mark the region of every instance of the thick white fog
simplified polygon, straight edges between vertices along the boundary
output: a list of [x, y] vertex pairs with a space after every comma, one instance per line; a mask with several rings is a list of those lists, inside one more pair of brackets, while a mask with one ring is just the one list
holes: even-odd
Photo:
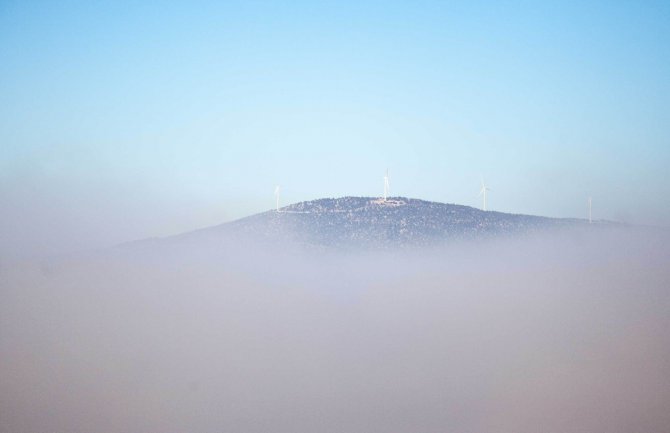
[[670, 427], [670, 250], [668, 233], [620, 231], [562, 233], [543, 238], [455, 245], [439, 250], [386, 253], [338, 253], [265, 250], [235, 245], [222, 255], [186, 247], [180, 254], [166, 254], [159, 244], [141, 249], [40, 261], [3, 262], [0, 271], [0, 431], [13, 433], [260, 432], [545, 432], [667, 432]]

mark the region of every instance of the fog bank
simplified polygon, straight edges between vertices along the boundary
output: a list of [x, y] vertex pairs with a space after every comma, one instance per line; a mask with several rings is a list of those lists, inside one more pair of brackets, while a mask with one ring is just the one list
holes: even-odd
[[540, 238], [463, 244], [441, 249], [387, 253], [306, 253], [233, 245], [220, 255], [194, 249], [166, 255], [163, 247], [38, 262], [5, 262], [0, 270], [0, 431], [24, 433], [171, 432], [345, 432], [350, 431], [417, 432], [666, 432], [670, 422], [670, 246], [666, 232], [614, 231], [562, 233]]

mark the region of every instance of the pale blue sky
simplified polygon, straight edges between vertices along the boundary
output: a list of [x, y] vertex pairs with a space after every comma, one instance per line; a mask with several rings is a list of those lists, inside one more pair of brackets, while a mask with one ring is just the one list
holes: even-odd
[[585, 217], [587, 196], [593, 195], [594, 217], [648, 224], [670, 225], [670, 189], [666, 177], [670, 155], [670, 4], [661, 2], [350, 2], [184, 2], [180, 5], [156, 2], [0, 2], [0, 230], [5, 250], [49, 251], [97, 246], [150, 236], [165, 235], [214, 224], [271, 208], [275, 183], [282, 185], [284, 203], [324, 197], [382, 194], [384, 169], [390, 168], [392, 194], [477, 206], [480, 172], [491, 187], [490, 208], [501, 211], [564, 217]]

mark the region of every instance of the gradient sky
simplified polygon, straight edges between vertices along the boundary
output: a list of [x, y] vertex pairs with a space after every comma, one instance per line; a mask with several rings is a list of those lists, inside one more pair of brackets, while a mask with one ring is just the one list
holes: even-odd
[[480, 174], [491, 188], [490, 209], [562, 217], [586, 217], [587, 196], [593, 196], [594, 217], [644, 224], [670, 225], [670, 188], [667, 177], [670, 150], [670, 4], [662, 2], [381, 2], [184, 2], [180, 4], [152, 2], [0, 2], [0, 254], [52, 252], [103, 246], [134, 239], [172, 234], [226, 221], [271, 208], [275, 184], [281, 184], [283, 203], [349, 195], [381, 195], [385, 168], [391, 169], [391, 194], [477, 206]]

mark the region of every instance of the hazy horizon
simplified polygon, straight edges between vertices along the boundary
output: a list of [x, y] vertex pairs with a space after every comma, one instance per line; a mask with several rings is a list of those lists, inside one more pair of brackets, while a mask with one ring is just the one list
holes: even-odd
[[[262, 210], [258, 213], [244, 216], [202, 227], [193, 227], [177, 233], [168, 233], [141, 238], [124, 240], [106, 244], [67, 249], [51, 249], [30, 251], [12, 250], [4, 250], [4, 255], [0, 253], [0, 258], [12, 262], [26, 260], [36, 260], [45, 259], [50, 260], [67, 257], [73, 254], [78, 256], [109, 252], [116, 248], [148, 241], [163, 240], [168, 241], [174, 238], [179, 238], [184, 235], [195, 234], [210, 229], [216, 229], [228, 223], [233, 223], [248, 217], [254, 217], [269, 212], [275, 212], [274, 208]], [[669, 232], [667, 228], [650, 226], [624, 224], [619, 228], [629, 230], [633, 233], [643, 233], [645, 229], [654, 231], [660, 235]], [[336, 200], [346, 198], [365, 198], [373, 200], [381, 200], [381, 197], [369, 196], [371, 197], [343, 196], [345, 197], [319, 198], [305, 202], [285, 203], [280, 203], [280, 209], [302, 203], [316, 202], [323, 200]], [[299, 250], [310, 246], [297, 240], [301, 234], [295, 233], [296, 237], [287, 244], [287, 248], [295, 248]], [[261, 233], [254, 235], [248, 233], [249, 240], [262, 243], [268, 241]], [[458, 245], [464, 242], [455, 237], [453, 240], [443, 239], [437, 244], [452, 245]], [[622, 223], [617, 221], [594, 218], [594, 230], [600, 230], [595, 227], [599, 224]], [[547, 218], [573, 220], [587, 222], [589, 216], [580, 218]], [[464, 205], [453, 203], [442, 203], [447, 205], [464, 206], [482, 211], [481, 207]], [[417, 198], [389, 196], [389, 200], [407, 198], [411, 200], [429, 201]], [[567, 227], [563, 229], [567, 232], [576, 231], [583, 231], [584, 227], [575, 227], [571, 229]], [[368, 246], [376, 250], [379, 246], [373, 242]], [[552, 228], [546, 227], [546, 234], [552, 233]], [[368, 249], [363, 243], [356, 248]], [[329, 245], [317, 245], [324, 248], [330, 249]], [[503, 214], [516, 215], [520, 214], [502, 212]], [[490, 210], [486, 212], [502, 213], [498, 211]], [[503, 238], [509, 238], [511, 234], [506, 234]], [[527, 236], [520, 233], [521, 238]], [[531, 215], [542, 217], [544, 215]]]
[[[345, 1], [40, 2], [0, 0], [0, 433], [447, 433], [667, 433], [670, 429], [670, 78], [670, 1], [547, 1], [543, 2]], [[273, 212], [275, 186], [280, 185], [280, 206], [332, 197], [386, 197], [386, 170], [391, 174], [389, 196], [483, 208], [494, 213], [432, 203], [355, 199], [303, 205], [282, 213]], [[590, 196], [593, 220], [625, 223], [588, 224]], [[490, 188], [483, 207], [480, 182]]]
[[0, 234], [3, 253], [20, 250], [36, 254], [101, 247], [135, 239], [168, 235], [217, 224], [272, 208], [274, 186], [281, 185], [284, 204], [325, 197], [382, 195], [384, 170], [391, 169], [391, 194], [479, 207], [480, 175], [490, 187], [489, 207], [497, 211], [559, 217], [586, 217], [588, 196], [593, 196], [593, 217], [638, 224], [670, 226], [670, 185], [665, 180], [670, 157], [670, 55], [670, 7], [664, 2], [545, 2], [536, 5], [440, 2], [385, 3], [369, 2], [308, 3], [195, 2], [187, 5], [135, 2], [93, 5], [87, 2], [37, 3], [6, 1], [0, 4]]

